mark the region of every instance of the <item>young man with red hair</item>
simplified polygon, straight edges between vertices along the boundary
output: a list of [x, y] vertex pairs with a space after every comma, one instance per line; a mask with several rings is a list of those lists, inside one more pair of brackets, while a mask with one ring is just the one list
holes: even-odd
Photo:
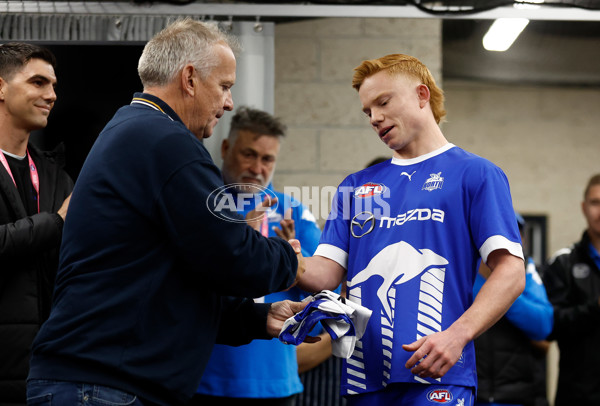
[[[381, 404], [406, 405], [428, 405], [432, 402], [465, 405], [473, 405], [476, 386], [475, 354], [472, 341], [500, 318], [523, 289], [525, 278], [522, 248], [506, 176], [497, 166], [448, 142], [438, 125], [444, 116], [443, 95], [426, 66], [412, 56], [395, 54], [364, 62], [354, 70], [353, 86], [358, 92], [364, 113], [378, 136], [394, 153], [391, 159], [348, 176], [340, 185], [315, 255], [306, 259], [306, 272], [299, 286], [310, 291], [335, 288], [346, 278], [348, 299], [371, 309], [373, 313], [364, 335], [358, 342], [352, 355], [345, 363], [342, 379], [342, 393], [347, 396], [349, 406]], [[479, 257], [493, 270], [475, 301], [471, 293]]]

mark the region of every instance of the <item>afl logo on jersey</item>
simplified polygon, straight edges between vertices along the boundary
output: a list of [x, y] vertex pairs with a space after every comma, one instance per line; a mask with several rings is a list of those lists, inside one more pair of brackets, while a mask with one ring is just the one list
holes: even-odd
[[354, 189], [354, 198], [365, 198], [374, 196], [382, 194], [386, 189], [385, 185], [381, 184], [373, 183], [370, 182], [358, 187]]
[[452, 393], [448, 390], [444, 389], [436, 389], [431, 391], [427, 393], [427, 398], [430, 402], [442, 404], [451, 402], [453, 399]]

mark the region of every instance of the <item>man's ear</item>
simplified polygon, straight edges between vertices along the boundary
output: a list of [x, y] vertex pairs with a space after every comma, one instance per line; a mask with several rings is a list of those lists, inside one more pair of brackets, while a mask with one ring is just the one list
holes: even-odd
[[417, 94], [419, 99], [419, 103], [421, 108], [423, 107], [429, 102], [430, 98], [430, 91], [428, 87], [424, 84], [421, 84], [417, 86]]
[[224, 139], [222, 142], [221, 147], [221, 158], [224, 160], [230, 145], [228, 139]]
[[180, 74], [180, 78], [183, 91], [190, 96], [194, 96], [197, 89], [197, 82], [198, 78], [196, 74], [196, 70], [193, 65], [189, 64], [182, 69]]
[[4, 101], [5, 99], [4, 90], [5, 84], [6, 86], [6, 81], [1, 77], [0, 78], [0, 101]]

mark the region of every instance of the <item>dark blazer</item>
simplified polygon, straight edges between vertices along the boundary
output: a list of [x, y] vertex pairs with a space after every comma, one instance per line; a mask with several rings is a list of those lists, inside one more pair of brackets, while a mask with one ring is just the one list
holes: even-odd
[[31, 345], [41, 325], [48, 317], [54, 280], [58, 262], [58, 253], [62, 232], [62, 219], [56, 213], [73, 188], [73, 182], [61, 168], [56, 153], [42, 152], [30, 145], [28, 149], [37, 169], [40, 180], [40, 213], [28, 216], [13, 181], [3, 166], [0, 166], [0, 405], [26, 405], [26, 379], [28, 374]]

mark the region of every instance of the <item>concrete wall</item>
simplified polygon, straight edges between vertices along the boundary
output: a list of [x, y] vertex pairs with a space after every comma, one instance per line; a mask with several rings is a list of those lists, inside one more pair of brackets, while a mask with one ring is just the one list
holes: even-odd
[[450, 141], [494, 162], [505, 171], [510, 182], [515, 208], [523, 213], [546, 215], [548, 219], [548, 254], [579, 239], [586, 224], [580, 209], [585, 184], [592, 174], [600, 172], [600, 139], [598, 132], [600, 117], [596, 112], [600, 102], [600, 88], [588, 88], [535, 87], [479, 84], [446, 81], [444, 87], [447, 97], [448, 120], [443, 127], [445, 134]]

